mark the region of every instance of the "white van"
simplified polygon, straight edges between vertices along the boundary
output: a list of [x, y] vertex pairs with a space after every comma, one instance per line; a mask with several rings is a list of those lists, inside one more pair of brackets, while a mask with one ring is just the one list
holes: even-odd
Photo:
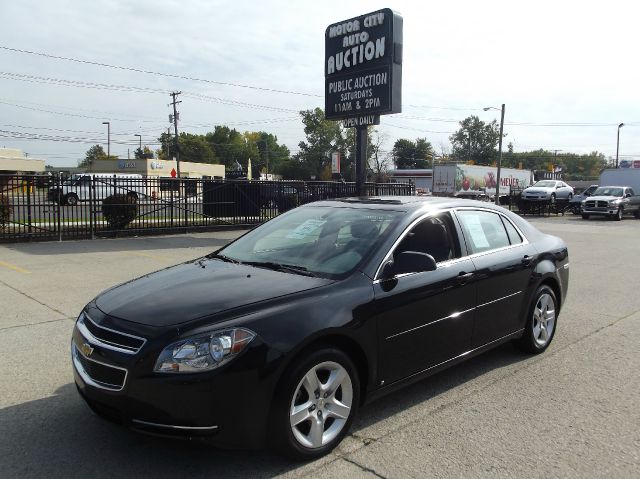
[[137, 200], [142, 197], [146, 196], [146, 183], [142, 175], [138, 174], [102, 173], [82, 173], [73, 175], [62, 183], [60, 192], [58, 187], [50, 189], [49, 195], [49, 199], [53, 201], [58, 201], [63, 205], [75, 206], [79, 201], [100, 201], [114, 194], [120, 194], [129, 196]]

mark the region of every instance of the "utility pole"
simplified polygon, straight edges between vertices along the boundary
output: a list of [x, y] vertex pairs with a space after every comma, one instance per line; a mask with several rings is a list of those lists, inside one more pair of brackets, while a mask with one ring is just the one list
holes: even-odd
[[102, 122], [103, 125], [107, 125], [108, 131], [108, 144], [107, 155], [107, 159], [110, 159], [110, 122]]
[[177, 96], [183, 92], [178, 92], [173, 92], [170, 94], [173, 100], [171, 104], [173, 107], [173, 119], [175, 138], [176, 153], [175, 154], [176, 158], [177, 172], [177, 177], [180, 178], [180, 153], [178, 131], [178, 113], [176, 107], [182, 101], [176, 101]]
[[170, 151], [170, 127], [167, 128], [166, 147], [167, 154], [166, 158], [169, 159], [171, 158]]

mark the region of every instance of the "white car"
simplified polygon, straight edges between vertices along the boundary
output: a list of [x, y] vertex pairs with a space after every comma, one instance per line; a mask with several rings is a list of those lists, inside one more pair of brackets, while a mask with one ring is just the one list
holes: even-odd
[[523, 200], [534, 201], [549, 201], [553, 203], [556, 199], [569, 200], [573, 199], [574, 192], [573, 188], [562, 181], [558, 180], [541, 180], [524, 190], [521, 197]]

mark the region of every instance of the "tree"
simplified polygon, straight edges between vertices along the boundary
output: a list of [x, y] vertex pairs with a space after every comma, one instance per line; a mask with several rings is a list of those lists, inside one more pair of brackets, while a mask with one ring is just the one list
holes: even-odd
[[488, 124], [483, 122], [476, 116], [473, 115], [460, 122], [460, 129], [455, 132], [450, 138], [453, 148], [452, 157], [457, 161], [467, 161], [482, 165], [491, 165], [497, 158], [497, 151], [496, 147], [500, 136], [499, 126], [496, 120]]
[[391, 155], [383, 153], [382, 147], [386, 140], [386, 136], [375, 130], [372, 136], [372, 140], [369, 146], [370, 156], [369, 167], [372, 173], [372, 181], [377, 182], [384, 182], [388, 181], [388, 172], [391, 161]]
[[106, 154], [102, 146], [97, 144], [89, 148], [86, 153], [84, 159], [78, 162], [78, 167], [85, 168], [89, 166], [96, 161], [104, 160], [108, 159]]
[[134, 157], [137, 159], [142, 159], [153, 158], [153, 153], [151, 149], [147, 146], [145, 146], [141, 149], [140, 147], [135, 150], [134, 153]]
[[414, 142], [407, 139], [400, 139], [395, 142], [392, 152], [393, 161], [398, 169], [424, 169], [429, 167], [434, 154], [432, 145], [424, 138], [419, 138]]
[[[300, 176], [290, 179], [306, 179], [313, 177], [320, 179], [331, 179], [331, 154], [339, 151], [341, 158], [341, 173], [344, 178], [351, 181], [355, 179], [355, 149], [356, 137], [354, 128], [344, 129], [340, 122], [325, 120], [323, 109], [317, 108], [313, 110], [300, 111], [306, 137], [306, 141], [299, 142], [300, 151], [292, 157], [286, 169], [290, 173], [294, 172]], [[367, 143], [371, 144], [371, 131], [369, 127], [368, 132], [369, 139]], [[368, 148], [368, 160], [370, 159], [372, 151]]]

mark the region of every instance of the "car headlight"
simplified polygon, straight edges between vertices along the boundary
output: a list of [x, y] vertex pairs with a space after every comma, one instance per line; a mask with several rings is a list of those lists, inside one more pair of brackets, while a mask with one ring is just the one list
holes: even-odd
[[619, 204], [620, 202], [619, 198], [614, 200], [610, 200], [609, 203], [610, 206], [615, 206]]
[[214, 369], [230, 361], [245, 349], [257, 334], [244, 328], [233, 328], [213, 332], [208, 334], [182, 340], [175, 342], [164, 348], [158, 358], [154, 367], [154, 372], [167, 373], [180, 373], [185, 372], [189, 373], [207, 371]]

